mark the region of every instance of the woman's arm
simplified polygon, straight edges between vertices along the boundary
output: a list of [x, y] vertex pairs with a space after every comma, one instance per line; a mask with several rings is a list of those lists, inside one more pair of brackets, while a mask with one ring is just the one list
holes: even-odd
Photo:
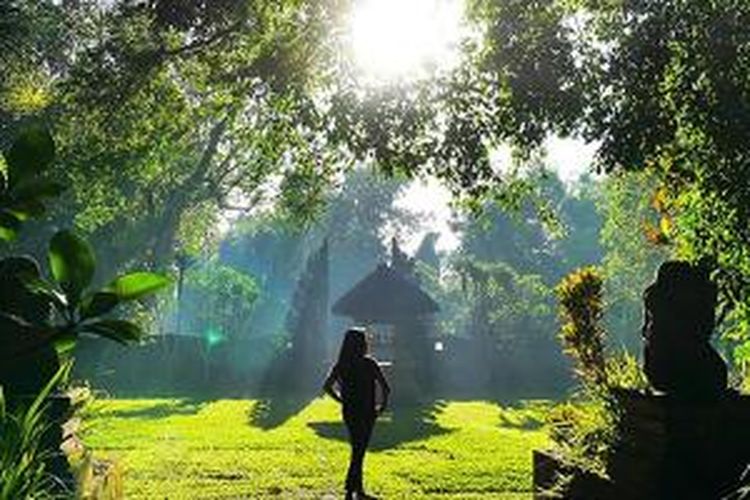
[[377, 382], [380, 386], [383, 394], [383, 401], [377, 409], [378, 414], [382, 413], [387, 408], [390, 391], [390, 387], [382, 372], [377, 362], [373, 362], [375, 373], [375, 378]]
[[338, 365], [334, 365], [329, 372], [324, 382], [323, 387], [324, 392], [341, 404], [343, 402], [341, 396], [340, 392], [335, 388], [336, 383], [340, 381], [338, 369]]

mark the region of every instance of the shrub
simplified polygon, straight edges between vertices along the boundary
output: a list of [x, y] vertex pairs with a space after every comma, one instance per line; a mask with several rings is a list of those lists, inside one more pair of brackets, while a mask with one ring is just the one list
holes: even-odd
[[[93, 250], [87, 241], [68, 230], [60, 230], [49, 242], [49, 277], [42, 275], [39, 263], [27, 256], [10, 256], [0, 259], [0, 411], [0, 500], [11, 499], [49, 497], [56, 488], [55, 480], [44, 467], [54, 450], [50, 450], [48, 429], [60, 423], [51, 421], [47, 397], [69, 373], [70, 361], [60, 368], [59, 354], [70, 350], [81, 334], [99, 336], [126, 344], [140, 341], [146, 334], [136, 323], [112, 316], [115, 308], [150, 295], [170, 284], [169, 277], [149, 272], [135, 272], [117, 277], [104, 288], [92, 289], [96, 261]], [[60, 194], [65, 188], [51, 178], [48, 171], [55, 158], [55, 143], [49, 131], [41, 125], [25, 127], [0, 160], [0, 215], [0, 242], [9, 242], [17, 237], [23, 222], [45, 214], [47, 200]], [[27, 395], [37, 395], [29, 405], [25, 399]]]
[[630, 389], [645, 390], [649, 385], [645, 373], [638, 360], [635, 356], [626, 351], [613, 355], [608, 355], [605, 362], [606, 366], [606, 386], [608, 390], [619, 388], [624, 389]]
[[604, 344], [606, 333], [602, 325], [603, 311], [603, 302], [602, 295], [603, 279], [595, 267], [587, 267], [567, 275], [555, 289], [560, 303], [560, 313], [562, 324], [559, 336], [565, 353], [574, 361], [576, 373], [587, 388], [592, 389], [605, 387], [607, 383], [607, 374]]
[[547, 415], [546, 421], [550, 429], [550, 437], [556, 445], [559, 452], [569, 461], [586, 470], [604, 475], [609, 448], [615, 437], [615, 427], [613, 423], [611, 414], [599, 399], [592, 401], [575, 403], [569, 402], [562, 403], [553, 407]]
[[43, 446], [44, 435], [50, 423], [46, 417], [47, 398], [61, 380], [65, 378], [70, 367], [70, 363], [63, 365], [30, 404], [17, 403], [13, 408], [9, 408], [0, 385], [0, 499], [47, 498], [55, 497], [53, 491], [58, 490], [55, 477], [45, 470], [45, 465], [53, 452]]
[[573, 359], [576, 373], [583, 386], [583, 400], [575, 403], [567, 402], [555, 407], [548, 416], [552, 439], [565, 458], [585, 470], [601, 474], [605, 473], [609, 454], [618, 437], [619, 408], [612, 390], [621, 388], [644, 389], [648, 385], [645, 375], [635, 356], [625, 352], [614, 355], [606, 351], [607, 332], [602, 323], [604, 313], [603, 278], [595, 267], [587, 267], [576, 271], [564, 278], [556, 289], [559, 301], [562, 324], [559, 336], [564, 352]]

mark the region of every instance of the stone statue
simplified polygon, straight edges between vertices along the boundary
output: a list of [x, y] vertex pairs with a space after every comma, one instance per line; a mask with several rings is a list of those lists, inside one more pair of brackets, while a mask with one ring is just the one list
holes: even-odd
[[659, 267], [656, 281], [644, 291], [644, 321], [643, 328], [645, 372], [652, 387], [658, 390], [677, 397], [689, 399], [713, 399], [726, 392], [727, 382], [727, 369], [723, 360], [709, 343], [715, 324], [715, 312], [717, 304], [717, 288], [704, 268], [682, 261], [666, 261]]

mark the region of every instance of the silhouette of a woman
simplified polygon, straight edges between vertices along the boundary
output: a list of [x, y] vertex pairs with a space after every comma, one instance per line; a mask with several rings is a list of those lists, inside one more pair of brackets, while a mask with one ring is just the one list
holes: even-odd
[[[348, 430], [351, 447], [351, 456], [345, 485], [347, 499], [360, 498], [371, 498], [364, 493], [362, 479], [363, 460], [377, 415], [386, 409], [390, 389], [375, 359], [367, 355], [368, 347], [364, 328], [350, 328], [346, 333], [342, 344], [337, 363], [332, 367], [324, 383], [324, 391], [342, 405], [343, 419]], [[376, 406], [375, 389], [376, 383], [380, 385], [383, 395], [383, 403]]]

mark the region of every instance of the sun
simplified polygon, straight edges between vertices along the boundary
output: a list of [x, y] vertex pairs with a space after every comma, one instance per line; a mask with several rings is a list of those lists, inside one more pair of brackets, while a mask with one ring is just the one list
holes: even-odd
[[463, 3], [459, 0], [360, 0], [356, 5], [351, 18], [350, 29], [351, 43], [355, 64], [364, 77], [375, 82], [387, 82], [404, 79], [417, 79], [427, 77], [435, 71], [453, 66], [458, 58], [458, 46], [462, 33]]

